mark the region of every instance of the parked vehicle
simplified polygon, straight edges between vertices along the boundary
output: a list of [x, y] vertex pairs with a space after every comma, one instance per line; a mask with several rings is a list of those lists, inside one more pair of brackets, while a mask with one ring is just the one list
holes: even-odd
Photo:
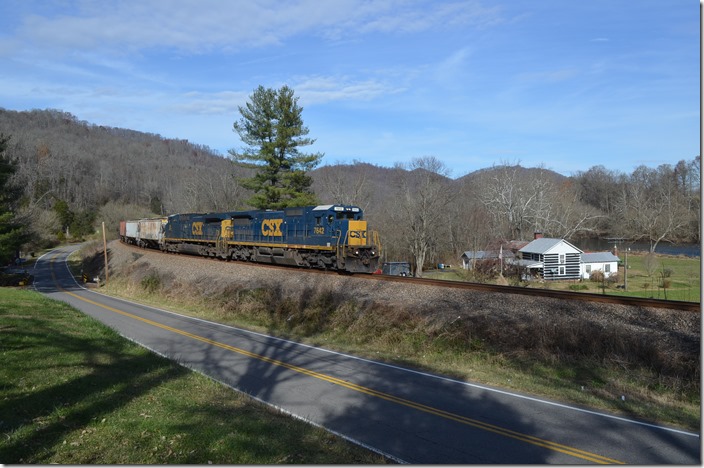
[[411, 271], [409, 262], [384, 262], [382, 269], [382, 274], [386, 275], [399, 276], [411, 276]]

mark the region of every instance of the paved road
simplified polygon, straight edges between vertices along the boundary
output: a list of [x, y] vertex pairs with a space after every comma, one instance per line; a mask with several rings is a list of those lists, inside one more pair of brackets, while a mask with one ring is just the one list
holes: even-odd
[[522, 395], [366, 360], [111, 298], [82, 288], [70, 275], [65, 265], [65, 258], [75, 247], [56, 249], [40, 259], [35, 268], [35, 288], [53, 298], [67, 302], [119, 331], [123, 335], [152, 350], [265, 402], [402, 462], [417, 464], [494, 464], [550, 463], [557, 464], [612, 463], [645, 464], [701, 464], [700, 435], [658, 426]]

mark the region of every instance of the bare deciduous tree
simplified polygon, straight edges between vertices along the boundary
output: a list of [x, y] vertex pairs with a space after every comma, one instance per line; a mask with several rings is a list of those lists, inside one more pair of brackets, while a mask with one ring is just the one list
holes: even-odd
[[354, 165], [341, 164], [337, 164], [333, 166], [326, 166], [319, 169], [319, 174], [314, 184], [314, 188], [319, 187], [316, 192], [321, 199], [334, 203], [336, 203], [359, 206], [365, 212], [369, 206], [371, 201], [371, 188], [368, 182], [368, 173], [371, 166], [359, 164], [355, 161]]
[[398, 182], [399, 198], [399, 210], [394, 214], [395, 224], [403, 234], [404, 243], [414, 259], [415, 277], [422, 277], [423, 269], [427, 259], [437, 252], [438, 243], [441, 239], [446, 238], [446, 226], [444, 222], [447, 208], [456, 197], [456, 193], [447, 183], [446, 178], [449, 171], [443, 163], [433, 156], [428, 156], [413, 159], [405, 168], [408, 172], [403, 173]]
[[531, 228], [542, 232], [544, 221], [547, 217], [553, 202], [551, 198], [552, 187], [550, 182], [544, 175], [542, 169], [538, 174], [528, 178], [520, 171], [521, 166], [517, 164], [512, 166], [507, 165], [495, 166], [491, 172], [491, 176], [483, 181], [481, 199], [488, 211], [493, 217], [497, 232], [502, 232], [511, 239], [521, 240], [526, 236], [525, 231]]
[[652, 169], [645, 166], [639, 166], [632, 174], [625, 189], [621, 193], [619, 214], [622, 221], [620, 228], [621, 235], [637, 240], [647, 240], [650, 244], [650, 251], [654, 252], [658, 244], [663, 241], [674, 241], [682, 234], [682, 230], [688, 225], [691, 217], [691, 205], [678, 189], [674, 172], [670, 165], [663, 165], [656, 169]]
[[585, 204], [580, 199], [580, 192], [570, 180], [558, 187], [553, 186], [549, 192], [549, 196], [552, 201], [548, 209], [543, 212], [544, 217], [541, 222], [535, 224], [544, 226], [544, 230], [552, 236], [569, 239], [575, 236], [587, 233], [598, 235], [598, 224], [605, 216], [596, 209]]

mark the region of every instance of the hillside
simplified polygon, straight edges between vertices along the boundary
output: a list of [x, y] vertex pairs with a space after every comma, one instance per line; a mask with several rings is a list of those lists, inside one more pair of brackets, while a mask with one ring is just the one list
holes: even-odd
[[495, 177], [505, 169], [515, 170], [519, 179], [530, 180], [535, 179], [541, 175], [545, 175], [552, 181], [557, 184], [561, 184], [574, 179], [563, 175], [549, 169], [541, 168], [526, 168], [517, 164], [512, 166], [501, 165], [484, 168], [471, 172], [457, 179], [457, 182], [463, 184], [473, 184], [484, 179]]
[[232, 200], [226, 189], [229, 180], [220, 176], [233, 172], [232, 164], [206, 147], [192, 144], [185, 140], [164, 139], [158, 135], [117, 128], [98, 126], [79, 120], [71, 114], [54, 110], [19, 112], [0, 109], [0, 132], [11, 137], [8, 153], [19, 162], [19, 176], [25, 186], [25, 193], [28, 199], [36, 202], [48, 197], [46, 207], [58, 200], [63, 200], [75, 211], [94, 209], [110, 201], [141, 205], [156, 211], [175, 212], [187, 210], [225, 209]]
[[[518, 165], [493, 165], [454, 179], [423, 169], [390, 168], [359, 162], [321, 166], [312, 171], [313, 189], [321, 203], [348, 203], [362, 206], [374, 228], [379, 231], [390, 255], [399, 259], [411, 259], [413, 246], [422, 238], [427, 263], [454, 261], [471, 246], [480, 249], [497, 239], [524, 239], [539, 229], [547, 236], [571, 239], [609, 235], [658, 242], [699, 241], [699, 158], [653, 169], [640, 167], [630, 175], [618, 174], [598, 166], [568, 178], [545, 168], [525, 168]], [[0, 108], [0, 133], [11, 136], [6, 155], [18, 162], [16, 181], [25, 189], [16, 211], [29, 227], [32, 241], [27, 248], [36, 249], [66, 238], [78, 238], [93, 233], [103, 220], [111, 233], [116, 231], [119, 219], [163, 214], [244, 209], [251, 193], [238, 185], [237, 179], [251, 175], [208, 147], [132, 130], [94, 125], [60, 110], [11, 111]]]

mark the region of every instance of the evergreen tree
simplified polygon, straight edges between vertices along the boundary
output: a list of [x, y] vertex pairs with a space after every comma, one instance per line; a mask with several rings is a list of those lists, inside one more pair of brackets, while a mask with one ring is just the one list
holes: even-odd
[[4, 265], [13, 260], [20, 247], [26, 240], [26, 238], [23, 226], [17, 222], [14, 209], [16, 203], [22, 195], [21, 187], [13, 184], [12, 177], [16, 170], [16, 163], [6, 154], [7, 144], [10, 138], [0, 133], [0, 265]]
[[240, 180], [242, 186], [256, 193], [247, 203], [259, 209], [279, 209], [287, 207], [308, 205], [318, 203], [311, 189], [312, 179], [307, 173], [320, 163], [323, 153], [308, 154], [300, 152], [299, 148], [313, 144], [316, 140], [305, 137], [310, 132], [303, 124], [301, 115], [303, 109], [299, 106], [293, 90], [286, 86], [276, 90], [259, 86], [253, 93], [245, 106], [238, 106], [242, 118], [234, 124], [234, 129], [247, 146], [241, 153], [233, 149], [229, 151], [236, 163], [242, 166], [256, 170], [255, 176]]

